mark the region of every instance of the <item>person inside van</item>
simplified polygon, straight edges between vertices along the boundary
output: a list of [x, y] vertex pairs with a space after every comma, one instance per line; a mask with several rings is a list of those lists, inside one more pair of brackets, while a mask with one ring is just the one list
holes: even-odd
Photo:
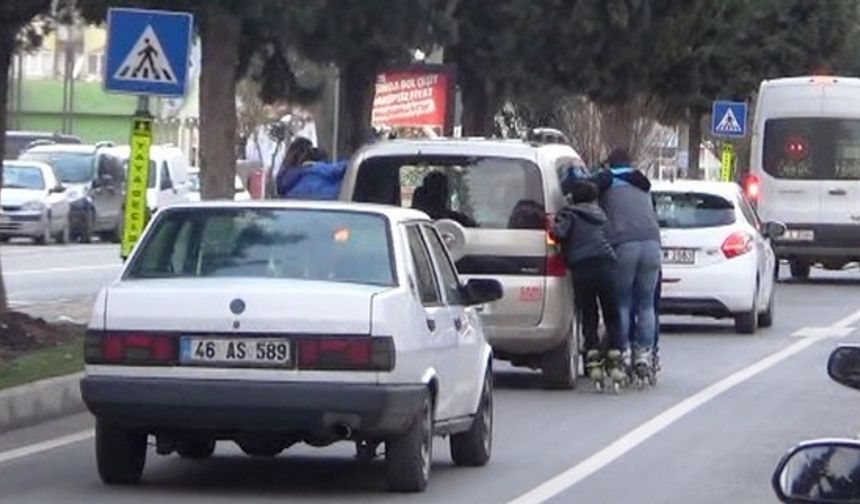
[[477, 227], [477, 223], [463, 213], [454, 211], [448, 208], [450, 198], [449, 181], [447, 176], [443, 173], [438, 171], [434, 171], [424, 177], [422, 184], [416, 191], [416, 193], [421, 192], [419, 201], [413, 203], [413, 207], [425, 212], [434, 220], [445, 219], [453, 220], [466, 227]]

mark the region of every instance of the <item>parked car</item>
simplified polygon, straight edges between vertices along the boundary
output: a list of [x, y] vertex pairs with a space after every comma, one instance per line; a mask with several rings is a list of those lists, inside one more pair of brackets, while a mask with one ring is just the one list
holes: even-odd
[[96, 418], [96, 457], [100, 477], [108, 484], [135, 483], [142, 477], [149, 435], [155, 436], [158, 454], [176, 452], [187, 459], [211, 456], [218, 440], [233, 440], [249, 455], [273, 456], [298, 441], [321, 447], [342, 440], [358, 442], [365, 454], [384, 441], [388, 482], [393, 490], [423, 491], [430, 473], [433, 435], [450, 435], [452, 460], [461, 465], [483, 465], [490, 459], [492, 440], [492, 355], [475, 308], [502, 296], [500, 284], [487, 278], [461, 284], [434, 224], [419, 212], [375, 206], [278, 202], [262, 203], [212, 202], [168, 207], [159, 212], [126, 263], [120, 278], [99, 294], [85, 345], [86, 375], [81, 384], [83, 400]]
[[96, 234], [103, 240], [117, 242], [121, 240], [122, 231], [125, 182], [125, 176], [121, 160], [105, 152], [101, 145], [57, 145], [37, 146], [27, 150], [20, 156], [21, 160], [41, 162], [51, 165], [66, 188], [71, 207], [71, 227], [72, 239], [88, 244]]
[[660, 307], [661, 313], [715, 317], [720, 318], [733, 317], [737, 333], [753, 334], [758, 327], [770, 327], [775, 317], [774, 295], [776, 282], [776, 260], [771, 241], [785, 233], [785, 225], [778, 222], [762, 223], [738, 185], [733, 183], [690, 181], [679, 181], [667, 183], [656, 183], [651, 187], [660, 226], [663, 251], [662, 293]]
[[49, 244], [53, 238], [59, 243], [68, 243], [70, 236], [70, 206], [65, 187], [59, 181], [52, 167], [44, 163], [6, 160], [3, 164], [3, 182], [0, 198], [2, 209], [0, 213], [0, 239], [7, 241], [13, 237], [24, 237], [31, 238], [38, 244]]
[[30, 131], [21, 131], [11, 130], [6, 132], [4, 158], [7, 159], [16, 159], [23, 152], [29, 148], [39, 144], [80, 144], [81, 140], [78, 136], [62, 134], [52, 132]]
[[[786, 503], [828, 504], [852, 504], [860, 502], [860, 442], [855, 439], [823, 439], [799, 443], [783, 457], [777, 466], [772, 479], [772, 485], [779, 500]], [[860, 389], [860, 346], [845, 345], [834, 350], [828, 362], [828, 373], [834, 381], [855, 389]]]
[[827, 269], [840, 270], [848, 263], [860, 261], [860, 161], [854, 147], [860, 134], [860, 110], [855, 105], [860, 98], [860, 79], [829, 76], [807, 76], [762, 81], [755, 109], [750, 166], [751, 170], [746, 182], [746, 190], [764, 219], [784, 221], [788, 227], [787, 233], [774, 243], [778, 257], [789, 261], [792, 278], [807, 279], [813, 265], [820, 264]]
[[504, 288], [505, 298], [485, 307], [482, 316], [489, 341], [497, 358], [510, 361], [515, 365], [541, 369], [545, 386], [552, 388], [572, 388], [575, 384], [579, 367], [578, 338], [574, 320], [572, 287], [560, 248], [549, 237], [547, 226], [551, 216], [566, 205], [560, 183], [573, 170], [584, 170], [584, 162], [569, 145], [478, 139], [436, 139], [432, 140], [398, 140], [374, 143], [361, 150], [352, 160], [342, 185], [340, 199], [348, 201], [378, 203], [421, 209], [436, 220], [464, 278], [499, 278]]
[[[189, 194], [188, 199], [193, 202], [197, 202], [201, 201], [201, 181], [199, 168], [191, 168], [189, 171]], [[234, 188], [235, 192], [234, 199], [236, 201], [247, 201], [251, 199], [251, 195], [243, 183], [239, 175], [236, 175], [234, 183]]]
[[[177, 147], [169, 145], [153, 145], [150, 149], [150, 166], [147, 190], [147, 207], [152, 215], [159, 209], [178, 203], [189, 202], [190, 185], [188, 160], [182, 150]], [[105, 149], [104, 153], [120, 159], [127, 178], [130, 149], [129, 145], [123, 145]]]

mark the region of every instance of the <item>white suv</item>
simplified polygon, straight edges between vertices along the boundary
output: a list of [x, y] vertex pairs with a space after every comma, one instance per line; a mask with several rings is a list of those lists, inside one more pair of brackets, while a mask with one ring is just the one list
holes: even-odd
[[99, 295], [85, 343], [86, 375], [81, 384], [83, 400], [96, 418], [96, 452], [99, 474], [106, 483], [135, 483], [142, 477], [148, 436], [155, 436], [157, 453], [200, 459], [212, 455], [217, 440], [232, 440], [250, 455], [273, 456], [298, 441], [320, 446], [346, 440], [358, 443], [361, 455], [374, 456], [378, 444], [385, 442], [388, 480], [392, 490], [423, 491], [429, 476], [434, 435], [450, 435], [452, 459], [459, 465], [484, 465], [490, 458], [493, 426], [491, 353], [474, 307], [501, 297], [501, 287], [495, 280], [474, 280], [462, 286], [434, 224], [418, 212], [383, 207], [325, 204], [223, 202], [169, 207], [158, 213], [117, 280]]

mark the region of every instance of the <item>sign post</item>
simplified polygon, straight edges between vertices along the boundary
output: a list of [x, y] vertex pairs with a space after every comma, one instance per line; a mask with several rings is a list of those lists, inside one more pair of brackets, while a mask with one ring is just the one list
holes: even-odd
[[149, 96], [181, 97], [186, 93], [190, 51], [192, 41], [193, 17], [190, 13], [134, 9], [114, 8], [108, 11], [108, 36], [104, 81], [105, 91], [139, 95], [138, 108], [133, 118], [130, 145], [130, 155], [125, 198], [121, 257], [125, 259], [129, 256], [144, 229], [149, 217], [146, 197], [150, 166], [149, 151], [153, 141], [153, 118], [149, 111]]
[[733, 176], [735, 156], [735, 151], [734, 146], [730, 143], [725, 143], [722, 150], [721, 159], [720, 181], [725, 182], [729, 182], [733, 180]]

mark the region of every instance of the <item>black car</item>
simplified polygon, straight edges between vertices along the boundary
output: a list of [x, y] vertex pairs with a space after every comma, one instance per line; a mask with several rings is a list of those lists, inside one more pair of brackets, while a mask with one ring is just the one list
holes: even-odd
[[104, 241], [120, 242], [122, 235], [123, 211], [125, 180], [125, 174], [121, 160], [105, 152], [100, 146], [88, 145], [68, 145], [52, 144], [33, 147], [21, 154], [18, 159], [43, 162], [53, 166], [62, 183], [67, 189], [71, 207], [70, 214], [72, 239], [85, 243], [90, 242], [95, 234]]
[[37, 145], [62, 144], [81, 144], [81, 140], [78, 136], [62, 134], [53, 132], [31, 131], [7, 131], [5, 138], [5, 148], [4, 159], [17, 159], [20, 154], [28, 149]]

